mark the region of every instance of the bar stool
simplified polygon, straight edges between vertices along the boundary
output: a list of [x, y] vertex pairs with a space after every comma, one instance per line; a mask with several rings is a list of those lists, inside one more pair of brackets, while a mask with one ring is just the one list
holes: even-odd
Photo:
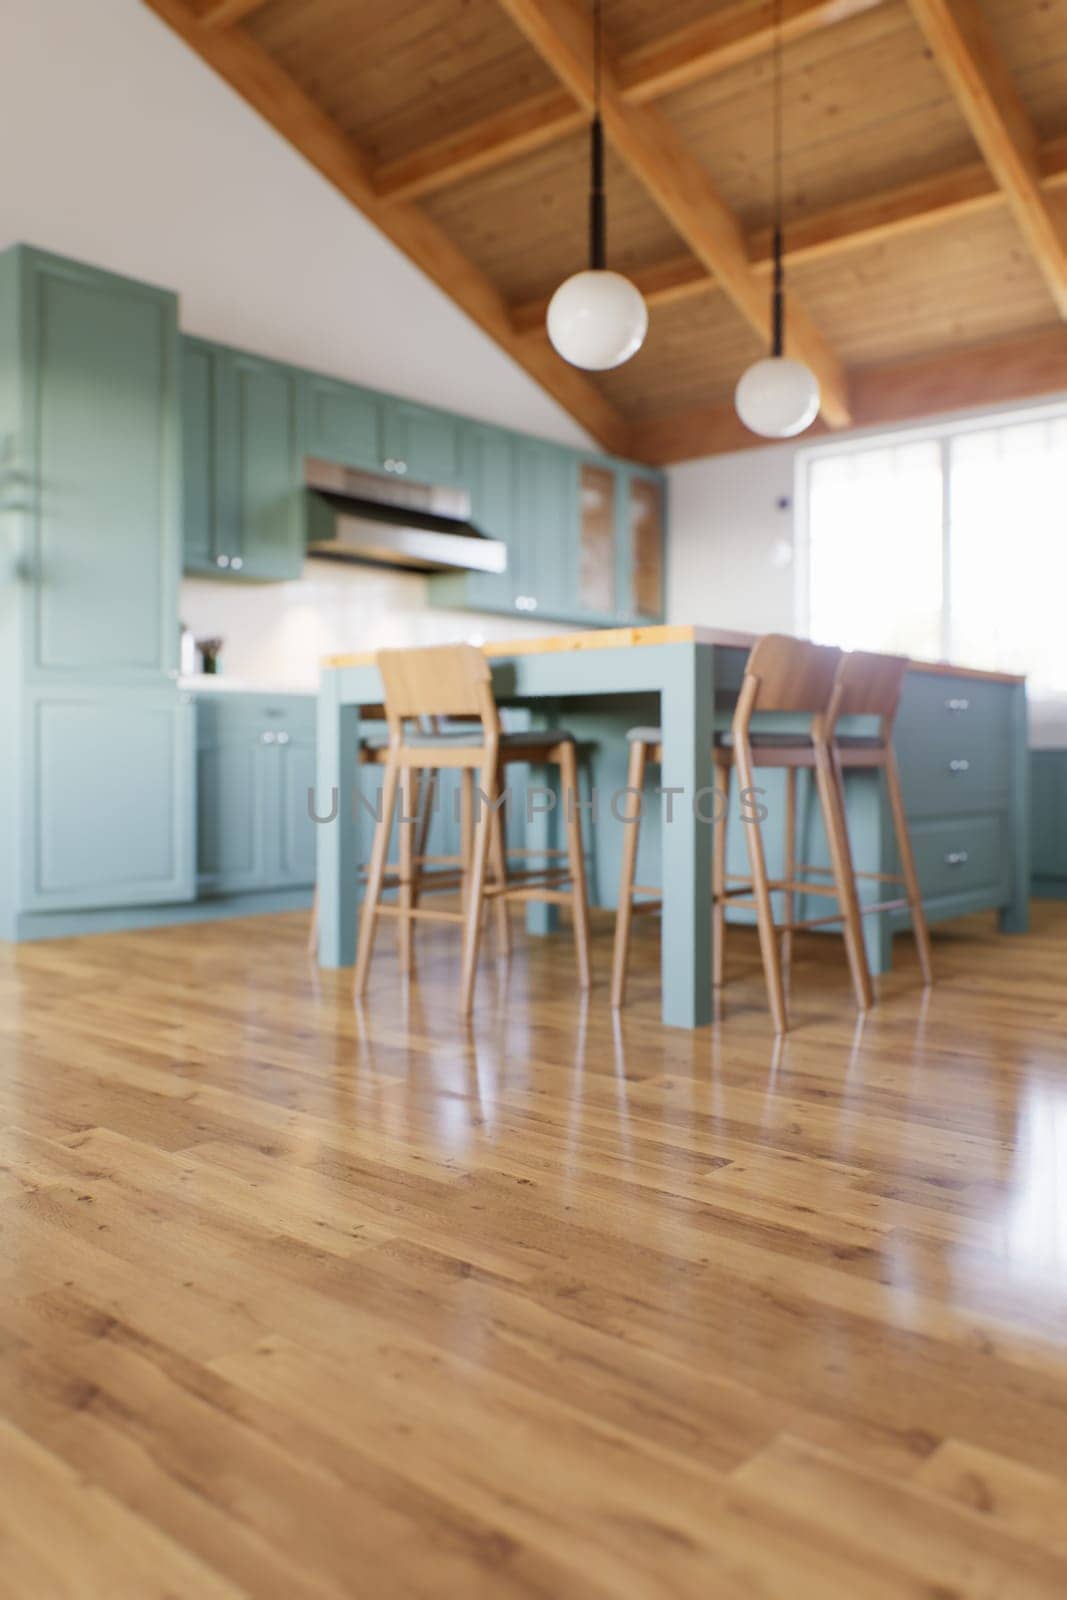
[[[460, 1005], [465, 1016], [471, 1012], [483, 913], [486, 902], [497, 902], [504, 918], [508, 899], [570, 905], [573, 916], [580, 987], [590, 986], [588, 906], [579, 810], [576, 747], [572, 735], [555, 728], [504, 734], [492, 689], [489, 666], [483, 654], [468, 644], [408, 650], [385, 650], [376, 656], [384, 688], [389, 741], [382, 754], [383, 790], [381, 816], [376, 825], [360, 921], [355, 976], [356, 996], [365, 993], [378, 916], [392, 915], [400, 918], [401, 970], [411, 972], [413, 922], [420, 918], [461, 923], [464, 931]], [[546, 859], [544, 867], [508, 874], [501, 815], [495, 807], [503, 790], [503, 770], [509, 762], [559, 767], [566, 823], [567, 849], [535, 852]], [[464, 891], [464, 907], [457, 913], [417, 904], [418, 891], [458, 885], [454, 874], [440, 885], [437, 873], [414, 872], [415, 836], [419, 824], [415, 774], [459, 768], [465, 798], [461, 850], [470, 867], [457, 881]], [[411, 725], [424, 716], [461, 719], [474, 727], [426, 733]], [[400, 799], [398, 871], [387, 875], [386, 856], [398, 794]], [[397, 889], [397, 904], [382, 904], [385, 889]], [[484, 799], [475, 820], [474, 780]], [[548, 864], [565, 856], [566, 865]]]
[[[905, 896], [860, 904], [861, 915], [909, 909], [924, 986], [934, 983], [930, 937], [912, 849], [892, 736], [908, 664], [907, 658], [853, 650], [842, 658], [826, 723], [839, 785], [843, 791], [843, 776], [848, 770], [871, 769], [883, 771], [901, 870], [899, 874], [853, 872], [856, 880], [903, 886]], [[840, 717], [850, 715], [877, 717], [881, 725], [876, 735], [842, 735], [836, 730]], [[801, 864], [797, 872], [825, 876], [829, 869]], [[817, 926], [828, 918], [805, 921], [804, 926]], [[842, 801], [842, 814], [847, 820], [847, 812]]]
[[[766, 635], [751, 650], [730, 733], [716, 735], [712, 758], [727, 790], [714, 821], [712, 901], [714, 934], [713, 983], [723, 983], [727, 904], [754, 906], [771, 1012], [777, 1034], [788, 1030], [779, 934], [788, 941], [797, 893], [836, 897], [840, 909], [833, 920], [841, 920], [858, 1009], [869, 1009], [872, 995], [840, 789], [836, 779], [827, 721], [842, 651], [779, 635]], [[762, 768], [784, 769], [786, 775], [785, 864], [782, 878], [769, 879], [758, 811], [745, 819], [751, 882], [728, 884], [725, 868], [730, 779], [736, 769], [742, 796], [755, 792], [755, 771]], [[830, 850], [832, 884], [811, 884], [798, 881], [795, 854], [796, 772], [812, 771]], [[623, 1004], [631, 922], [634, 910], [652, 909], [659, 901], [634, 906], [634, 877], [637, 849], [637, 821], [629, 822], [624, 843], [613, 965], [612, 1004]], [[660, 729], [632, 729], [628, 785], [639, 790], [647, 760], [661, 760]], [[769, 733], [751, 727], [755, 714], [801, 714], [810, 718], [807, 728]], [[785, 896], [785, 923], [775, 925], [771, 895], [778, 891]]]

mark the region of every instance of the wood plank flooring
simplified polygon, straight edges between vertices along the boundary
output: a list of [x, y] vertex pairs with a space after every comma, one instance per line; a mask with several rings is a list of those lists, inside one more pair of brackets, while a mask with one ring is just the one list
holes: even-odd
[[774, 1047], [752, 938], [732, 937], [724, 1019], [692, 1036], [659, 1026], [655, 927], [638, 927], [629, 1009], [614, 1024], [607, 1003], [610, 927], [594, 938], [597, 985], [584, 1005], [576, 993], [569, 938], [518, 943], [509, 966], [486, 960], [471, 1032], [455, 1016], [459, 950], [450, 930], [431, 928], [418, 942], [418, 978], [406, 991], [384, 936], [364, 1009], [352, 1007], [349, 974], [318, 973], [304, 957], [305, 918], [289, 916], [0, 949], [0, 1587], [4, 1600], [471, 1597], [775, 1600], [1063, 1600], [1067, 1585], [1067, 906], [1038, 904], [1029, 938], [999, 938], [985, 917], [934, 935], [939, 985], [924, 997], [906, 940], [877, 1010], [856, 1026], [842, 950], [833, 939], [800, 942], [793, 981], [796, 1032]]

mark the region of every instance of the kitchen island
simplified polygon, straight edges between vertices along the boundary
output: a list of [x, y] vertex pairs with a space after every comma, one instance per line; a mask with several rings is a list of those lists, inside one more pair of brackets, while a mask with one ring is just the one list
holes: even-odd
[[[688, 625], [603, 630], [485, 645], [500, 705], [525, 710], [534, 726], [550, 722], [572, 728], [582, 745], [592, 810], [585, 810], [591, 901], [614, 906], [625, 800], [615, 800], [626, 784], [626, 729], [638, 723], [658, 722], [663, 728], [663, 768], [649, 782], [663, 793], [659, 807], [646, 804], [638, 879], [662, 891], [662, 1013], [667, 1024], [690, 1028], [710, 1022], [712, 1012], [710, 915], [712, 744], [715, 729], [728, 724], [753, 635]], [[924, 899], [931, 922], [982, 909], [997, 912], [1004, 932], [1026, 931], [1029, 879], [1026, 692], [1023, 679], [939, 663], [915, 663], [908, 674], [895, 739]], [[358, 802], [357, 756], [362, 713], [381, 704], [381, 684], [373, 652], [330, 656], [324, 663], [319, 705], [317, 783], [318, 838], [319, 960], [324, 967], [350, 966], [354, 958], [359, 864], [366, 854], [372, 814]], [[856, 771], [845, 783], [850, 833], [858, 872], [894, 872], [892, 829], [878, 773]], [[871, 971], [886, 971], [892, 956], [892, 934], [907, 924], [903, 913], [866, 917]], [[537, 810], [529, 825], [530, 845], [554, 845], [558, 811]], [[804, 857], [819, 864], [820, 846], [809, 809], [801, 806]], [[774, 817], [783, 815], [773, 773], [764, 776], [773, 872]], [[744, 842], [735, 795], [730, 814], [733, 853], [743, 863]], [[544, 933], [553, 923], [547, 907], [530, 907], [530, 927]], [[861, 719], [841, 726], [867, 731]]]

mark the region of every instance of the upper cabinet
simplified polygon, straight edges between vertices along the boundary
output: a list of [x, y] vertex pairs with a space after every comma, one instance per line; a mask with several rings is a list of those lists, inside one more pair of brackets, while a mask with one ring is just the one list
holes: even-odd
[[456, 573], [432, 575], [428, 592], [435, 605], [588, 624], [615, 625], [661, 619], [663, 594], [664, 484], [660, 474], [603, 456], [589, 455], [483, 423], [192, 339], [184, 339], [182, 371], [186, 570], [226, 578], [288, 578], [300, 575], [306, 540], [304, 457], [423, 483], [467, 488], [471, 501], [471, 520], [482, 533], [507, 545], [509, 566], [504, 574]]
[[21, 402], [13, 436], [19, 477], [23, 481], [21, 532], [23, 572], [33, 581], [33, 601], [26, 608], [26, 670], [41, 681], [91, 674], [123, 682], [157, 682], [175, 667], [180, 487], [177, 304], [172, 294], [29, 249], [18, 249], [5, 258], [14, 330], [21, 348]]
[[298, 577], [302, 569], [305, 539], [302, 497], [300, 395], [298, 376], [280, 364], [195, 340], [183, 340], [182, 400], [185, 483], [184, 524], [185, 570], [244, 578], [279, 579]]

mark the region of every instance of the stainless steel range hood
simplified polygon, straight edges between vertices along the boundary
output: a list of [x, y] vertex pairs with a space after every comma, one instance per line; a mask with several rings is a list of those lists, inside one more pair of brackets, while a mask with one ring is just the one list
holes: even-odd
[[470, 522], [470, 497], [466, 490], [421, 484], [348, 468], [309, 457], [304, 462], [307, 497], [308, 556], [433, 572], [460, 570], [500, 573], [507, 568], [507, 546], [485, 535]]

